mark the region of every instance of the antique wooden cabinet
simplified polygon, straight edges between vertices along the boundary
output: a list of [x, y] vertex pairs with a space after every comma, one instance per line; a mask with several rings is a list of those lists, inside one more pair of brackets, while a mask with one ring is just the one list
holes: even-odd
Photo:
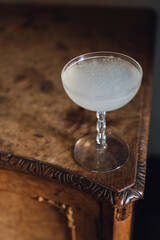
[[[144, 191], [148, 134], [149, 127], [152, 81], [152, 68], [155, 21], [153, 13], [149, 10], [70, 7], [19, 6], [1, 6], [0, 11], [0, 169], [0, 239], [11, 240], [38, 240], [42, 239], [49, 240], [112, 240], [128, 240], [130, 236], [133, 203], [143, 196]], [[100, 50], [108, 50], [121, 52], [130, 55], [139, 61], [144, 71], [142, 86], [136, 97], [125, 107], [107, 114], [107, 126], [108, 130], [118, 134], [127, 142], [130, 148], [130, 156], [128, 162], [118, 170], [107, 173], [93, 173], [85, 170], [76, 164], [73, 158], [73, 148], [76, 141], [82, 135], [95, 131], [96, 118], [94, 112], [87, 111], [77, 106], [67, 97], [61, 84], [60, 74], [62, 68], [67, 61], [80, 54]]]

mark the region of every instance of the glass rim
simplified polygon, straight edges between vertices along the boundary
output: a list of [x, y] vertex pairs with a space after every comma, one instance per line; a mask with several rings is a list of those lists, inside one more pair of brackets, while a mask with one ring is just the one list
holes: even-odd
[[73, 65], [86, 59], [99, 57], [112, 56], [116, 58], [117, 57], [118, 59], [118, 57], [130, 63], [135, 66], [137, 70], [138, 70], [140, 74], [140, 78], [142, 79], [143, 75], [143, 70], [141, 66], [138, 61], [137, 61], [133, 58], [125, 54], [117, 52], [111, 51], [96, 51], [94, 52], [90, 52], [83, 54], [80, 55], [71, 59], [71, 60], [66, 63], [61, 72], [61, 78], [63, 82], [63, 75], [66, 70]]

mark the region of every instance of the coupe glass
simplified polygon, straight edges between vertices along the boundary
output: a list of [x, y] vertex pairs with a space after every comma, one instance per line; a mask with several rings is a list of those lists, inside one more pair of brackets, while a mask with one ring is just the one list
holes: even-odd
[[70, 98], [78, 105], [88, 110], [96, 111], [97, 121], [97, 133], [93, 133], [84, 136], [77, 141], [74, 148], [74, 157], [76, 162], [82, 167], [93, 172], [104, 172], [116, 170], [126, 163], [129, 157], [129, 147], [121, 138], [111, 133], [106, 133], [106, 122], [105, 118], [106, 112], [117, 109], [123, 106], [133, 99], [140, 87], [143, 73], [140, 64], [132, 58], [124, 54], [113, 52], [104, 51], [102, 52], [95, 52], [84, 54], [73, 59], [64, 66], [61, 76], [64, 89]]

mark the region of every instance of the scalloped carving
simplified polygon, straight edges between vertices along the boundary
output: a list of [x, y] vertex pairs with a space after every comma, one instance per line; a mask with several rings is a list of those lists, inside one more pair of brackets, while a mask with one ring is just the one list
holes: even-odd
[[131, 214], [132, 208], [132, 204], [128, 205], [124, 207], [120, 208], [116, 208], [114, 209], [115, 215], [116, 220], [119, 221], [123, 221], [127, 219]]
[[104, 201], [109, 200], [115, 207], [120, 208], [132, 203], [137, 200], [143, 196], [145, 181], [145, 175], [146, 167], [144, 163], [138, 162], [137, 168], [137, 172], [136, 181], [135, 185], [123, 191], [118, 193], [103, 185], [96, 182], [90, 180], [84, 177], [79, 175], [60, 168], [56, 166], [46, 163], [28, 158], [23, 157], [2, 152], [0, 152], [0, 168], [4, 169], [20, 171], [28, 174], [39, 175], [53, 180], [57, 180], [72, 187], [91, 194], [97, 198]]

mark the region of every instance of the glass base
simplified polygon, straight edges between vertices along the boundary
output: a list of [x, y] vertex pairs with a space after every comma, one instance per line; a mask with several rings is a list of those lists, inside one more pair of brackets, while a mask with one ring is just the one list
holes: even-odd
[[96, 140], [96, 134], [93, 134], [87, 135], [83, 137], [77, 141], [74, 150], [74, 157], [76, 162], [82, 167], [90, 171], [95, 172], [107, 172], [115, 170], [119, 168], [125, 164], [128, 159], [129, 155], [129, 148], [128, 146], [122, 139], [115, 135], [109, 133], [107, 134], [106, 135], [106, 145], [104, 148], [101, 144], [97, 144], [95, 138]]

